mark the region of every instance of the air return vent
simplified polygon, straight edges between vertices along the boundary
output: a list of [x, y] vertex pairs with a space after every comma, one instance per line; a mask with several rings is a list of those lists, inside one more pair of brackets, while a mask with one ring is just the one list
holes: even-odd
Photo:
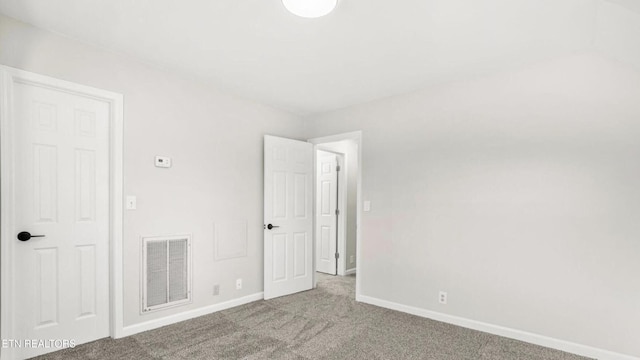
[[142, 251], [143, 255], [142, 268], [142, 313], [184, 304], [191, 302], [191, 238], [188, 234], [165, 237], [142, 237]]

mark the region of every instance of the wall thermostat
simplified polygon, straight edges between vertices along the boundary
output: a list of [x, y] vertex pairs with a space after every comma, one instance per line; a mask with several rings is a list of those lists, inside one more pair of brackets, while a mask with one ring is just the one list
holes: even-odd
[[160, 156], [156, 156], [155, 159], [155, 165], [156, 167], [165, 168], [170, 168], [171, 166], [171, 159], [170, 157]]

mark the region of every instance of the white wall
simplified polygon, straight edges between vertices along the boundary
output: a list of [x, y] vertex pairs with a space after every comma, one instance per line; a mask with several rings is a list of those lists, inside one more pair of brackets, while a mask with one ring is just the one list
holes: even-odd
[[639, 42], [640, 36], [640, 2], [633, 0], [610, 0], [598, 2], [598, 10], [595, 24], [596, 30], [594, 38], [594, 47], [599, 50], [617, 59], [634, 65], [640, 68], [640, 46]]
[[[213, 88], [62, 37], [0, 15], [0, 63], [6, 65], [124, 94], [125, 108], [125, 193], [138, 196], [138, 210], [125, 212], [124, 255], [124, 287], [125, 326], [261, 292], [263, 280], [262, 204], [263, 200], [262, 153], [262, 136], [266, 133], [299, 139], [304, 125], [294, 116], [274, 109], [220, 93]], [[139, 299], [140, 267], [140, 236], [187, 233], [193, 234], [193, 304], [141, 316]], [[247, 257], [214, 262], [213, 223], [230, 227], [242, 220], [248, 224]], [[153, 161], [155, 154], [173, 157], [173, 167], [169, 170], [154, 168]], [[243, 290], [235, 291], [235, 278], [243, 278]], [[220, 284], [221, 295], [212, 297], [213, 284]]]
[[[356, 251], [357, 229], [357, 186], [358, 164], [358, 146], [354, 140], [344, 140], [335, 142], [319, 144], [319, 149], [328, 150], [344, 154], [345, 158], [345, 163], [342, 170], [346, 172], [347, 178], [347, 191], [346, 224], [346, 254], [342, 255], [346, 271], [357, 269]], [[349, 261], [353, 256], [353, 262]]]
[[[359, 130], [363, 130], [362, 168], [363, 200], [371, 200], [372, 211], [363, 213], [362, 225], [361, 262], [358, 266], [362, 295], [493, 324], [625, 354], [640, 356], [640, 260], [640, 160], [640, 73], [638, 69], [586, 52], [519, 70], [491, 75], [361, 105], [308, 119], [309, 138]], [[440, 290], [448, 291], [448, 306], [438, 304], [437, 295]]]

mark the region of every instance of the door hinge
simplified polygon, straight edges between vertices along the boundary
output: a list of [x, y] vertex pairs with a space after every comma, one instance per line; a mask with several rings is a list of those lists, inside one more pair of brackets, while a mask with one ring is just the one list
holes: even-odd
[[338, 209], [335, 210], [335, 215], [340, 215], [340, 210]]
[[339, 253], [335, 253], [335, 256], [336, 260], [339, 259]]
[[338, 173], [341, 169], [340, 165], [337, 165], [336, 170]]

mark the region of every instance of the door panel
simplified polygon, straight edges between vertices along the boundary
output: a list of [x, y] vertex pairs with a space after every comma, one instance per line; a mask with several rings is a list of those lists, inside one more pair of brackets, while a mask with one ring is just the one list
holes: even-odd
[[294, 176], [294, 217], [300, 219], [305, 219], [309, 217], [307, 205], [307, 191], [309, 190], [308, 179], [307, 174], [296, 173]]
[[58, 286], [58, 248], [50, 248], [48, 249], [38, 249], [34, 250], [35, 257], [36, 275], [35, 279], [36, 285], [35, 304], [36, 302], [38, 312], [35, 324], [35, 328], [42, 328], [46, 326], [58, 324], [58, 298], [57, 294]]
[[77, 311], [77, 318], [93, 316], [96, 314], [96, 282], [95, 280], [97, 276], [96, 271], [96, 262], [95, 245], [86, 245], [84, 246], [76, 246], [76, 249], [78, 261], [78, 293], [79, 299]]
[[[312, 207], [312, 178], [313, 170], [312, 145], [305, 142], [265, 135], [264, 142], [264, 225], [264, 295], [267, 299], [312, 289], [312, 232], [313, 228]], [[267, 229], [268, 223], [277, 227]]]
[[308, 243], [308, 237], [306, 232], [304, 233], [294, 233], [294, 279], [302, 278], [307, 276], [308, 272], [308, 268], [310, 268], [310, 264], [308, 264], [308, 255], [307, 257], [308, 249], [307, 245]]
[[[25, 83], [16, 83], [13, 89], [13, 113], [9, 120], [14, 130], [13, 162], [15, 166], [15, 212], [13, 228], [44, 236], [23, 242], [13, 238], [14, 276], [12, 332], [17, 339], [62, 339], [73, 340], [78, 344], [109, 336], [109, 128], [110, 106], [106, 102], [51, 88]], [[16, 354], [20, 359], [58, 350], [54, 347], [16, 348]]]
[[336, 213], [337, 207], [337, 154], [318, 150], [317, 153], [317, 197], [316, 220], [316, 270], [325, 273], [335, 275], [337, 274], [337, 263], [335, 255], [337, 251], [337, 217]]

